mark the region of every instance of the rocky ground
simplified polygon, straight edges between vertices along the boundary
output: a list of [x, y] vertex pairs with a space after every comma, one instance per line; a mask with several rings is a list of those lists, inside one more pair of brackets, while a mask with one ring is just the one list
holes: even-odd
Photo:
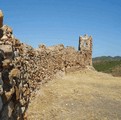
[[30, 104], [27, 112], [28, 120], [121, 120], [121, 77], [113, 77], [110, 75], [102, 73], [97, 72], [95, 71], [85, 70], [81, 72], [70, 73], [65, 76], [62, 78], [60, 78], [50, 81], [44, 85], [43, 85], [39, 91], [37, 91], [37, 94]]

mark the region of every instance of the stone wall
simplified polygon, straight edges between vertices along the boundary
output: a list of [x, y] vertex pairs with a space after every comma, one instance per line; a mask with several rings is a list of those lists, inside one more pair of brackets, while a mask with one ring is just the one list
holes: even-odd
[[[89, 63], [91, 63], [85, 55], [88, 51], [77, 51], [72, 47], [67, 47], [65, 48], [62, 44], [55, 46], [47, 47], [44, 45], [39, 45], [39, 49], [35, 49], [28, 45], [22, 43], [17, 39], [13, 36], [13, 30], [9, 27], [7, 25], [3, 25], [0, 23], [1, 26], [0, 31], [0, 84], [0, 120], [20, 120], [25, 119], [24, 117], [29, 103], [34, 93], [38, 88], [40, 85], [45, 83], [58, 75], [61, 75], [67, 72], [75, 70], [84, 68], [89, 65], [92, 65]], [[86, 65], [85, 63], [86, 60]]]

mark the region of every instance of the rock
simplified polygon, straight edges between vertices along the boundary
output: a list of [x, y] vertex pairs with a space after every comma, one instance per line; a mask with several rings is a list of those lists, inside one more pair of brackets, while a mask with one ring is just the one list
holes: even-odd
[[23, 114], [24, 113], [26, 109], [27, 108], [23, 107], [21, 109]]
[[11, 38], [12, 36], [12, 31], [13, 33], [12, 29], [13, 28], [11, 28], [6, 25], [5, 25], [1, 28], [5, 31], [4, 34], [6, 36], [8, 37], [6, 38]]
[[11, 101], [8, 105], [8, 110], [7, 114], [8, 112], [8, 117], [11, 118], [13, 110], [14, 110], [14, 103]]
[[14, 104], [11, 100], [9, 103], [4, 106], [2, 113], [1, 117], [0, 115], [1, 120], [13, 120], [12, 113], [14, 109]]
[[2, 63], [3, 65], [2, 61], [4, 60], [4, 51], [0, 49], [0, 73], [3, 69]]
[[9, 87], [10, 89], [11, 87], [9, 79], [9, 76], [8, 78], [9, 74], [9, 70], [7, 69], [3, 69], [2, 74], [3, 86], [4, 90], [5, 90], [9, 91]]
[[12, 53], [13, 51], [12, 46], [10, 45], [0, 45], [0, 49], [4, 51], [4, 53]]
[[0, 11], [0, 29], [3, 25], [3, 14], [1, 10]]
[[15, 68], [11, 70], [9, 74], [10, 85], [11, 84], [19, 84], [20, 80], [18, 79], [20, 79], [20, 75], [21, 73], [19, 69]]
[[3, 93], [3, 85], [0, 84], [0, 95], [4, 94]]
[[13, 49], [11, 45], [0, 45], [0, 49], [3, 51], [4, 51], [5, 58], [11, 59], [15, 56], [14, 55]]
[[0, 95], [0, 112], [1, 112], [3, 105], [2, 99]]
[[0, 29], [0, 38], [4, 37], [3, 36], [3, 31], [4, 30]]
[[15, 88], [16, 100], [19, 100], [20, 96], [20, 92], [17, 86], [15, 86]]
[[10, 68], [10, 63], [13, 62], [9, 59], [4, 59], [6, 60], [2, 61], [3, 65], [3, 68]]
[[11, 88], [10, 91], [6, 92], [5, 90], [4, 94], [5, 98], [4, 98], [6, 102], [10, 100], [12, 98], [12, 94], [13, 95], [15, 90], [13, 89], [15, 88]]

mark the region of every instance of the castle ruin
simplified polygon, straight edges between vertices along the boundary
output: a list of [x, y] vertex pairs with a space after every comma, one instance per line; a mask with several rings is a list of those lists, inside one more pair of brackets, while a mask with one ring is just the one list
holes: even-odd
[[12, 28], [6, 25], [3, 25], [3, 15], [1, 11], [0, 12], [0, 120], [24, 120], [25, 118], [25, 114], [29, 103], [34, 95], [35, 92], [40, 85], [45, 83], [60, 74], [66, 73], [71, 71], [82, 70], [88, 66], [92, 66], [92, 37], [89, 37], [86, 35], [82, 37], [79, 37], [79, 49], [78, 51], [76, 50], [72, 47], [65, 47], [61, 44], [56, 46], [48, 47], [44, 45], [40, 45], [38, 49], [34, 49], [34, 48], [30, 46], [20, 42], [18, 39], [14, 37]]

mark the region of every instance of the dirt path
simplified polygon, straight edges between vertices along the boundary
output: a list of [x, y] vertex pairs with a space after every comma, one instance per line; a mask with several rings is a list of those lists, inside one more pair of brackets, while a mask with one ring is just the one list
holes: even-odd
[[37, 96], [31, 103], [28, 109], [28, 119], [31, 120], [121, 120], [121, 78], [115, 78], [110, 75], [105, 74], [103, 73], [99, 73], [95, 71], [82, 71], [84, 72], [79, 72], [71, 73], [60, 79], [53, 80], [42, 86], [40, 91], [39, 89]]

